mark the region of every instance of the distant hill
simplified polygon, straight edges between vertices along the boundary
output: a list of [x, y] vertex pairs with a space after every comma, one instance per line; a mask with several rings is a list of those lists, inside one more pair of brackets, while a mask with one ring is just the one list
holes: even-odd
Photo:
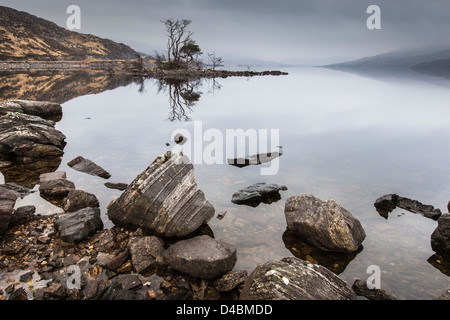
[[61, 27], [50, 21], [37, 17], [30, 14], [6, 7], [0, 5], [0, 60], [21, 61], [27, 60], [30, 61], [78, 61], [90, 59], [113, 60], [119, 59], [122, 60], [134, 59], [138, 57], [138, 53], [129, 46], [106, 39], [103, 39], [92, 35], [73, 32]]
[[322, 66], [322, 67], [335, 69], [360, 71], [379, 70], [387, 71], [390, 70], [395, 71], [408, 70], [412, 70], [420, 72], [439, 76], [450, 77], [450, 49], [427, 49], [401, 50], [364, 58], [352, 61], [328, 65]]

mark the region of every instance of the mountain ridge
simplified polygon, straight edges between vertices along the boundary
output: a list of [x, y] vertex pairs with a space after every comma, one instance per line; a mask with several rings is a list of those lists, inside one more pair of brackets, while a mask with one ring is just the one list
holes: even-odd
[[127, 45], [92, 35], [79, 33], [65, 29], [52, 22], [30, 14], [26, 12], [3, 6], [0, 6], [0, 61], [80, 61], [92, 59], [107, 60], [127, 60], [139, 58], [139, 54], [133, 49]]

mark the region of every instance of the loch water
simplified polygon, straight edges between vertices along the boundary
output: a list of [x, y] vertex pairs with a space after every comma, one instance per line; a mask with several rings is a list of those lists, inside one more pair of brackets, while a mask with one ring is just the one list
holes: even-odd
[[[355, 279], [368, 279], [368, 266], [379, 266], [381, 273], [381, 289], [400, 299], [434, 299], [450, 288], [450, 262], [435, 254], [431, 247], [430, 237], [437, 224], [434, 220], [400, 209], [393, 210], [387, 218], [380, 215], [374, 206], [375, 200], [382, 195], [395, 193], [434, 206], [446, 214], [450, 193], [450, 81], [425, 75], [359, 74], [321, 68], [287, 68], [288, 75], [245, 78], [207, 79], [185, 83], [161, 82], [157, 80], [128, 81], [70, 98], [62, 103], [64, 117], [55, 126], [67, 136], [64, 155], [58, 170], [67, 172], [67, 176], [78, 188], [94, 194], [98, 197], [105, 227], [113, 227], [106, 214], [106, 206], [122, 192], [106, 188], [104, 182], [129, 183], [158, 156], [173, 149], [175, 145], [171, 138], [174, 131], [184, 129], [191, 133], [194, 142], [195, 126], [201, 123], [203, 133], [209, 129], [226, 137], [226, 131], [237, 129], [276, 132], [283, 152], [274, 175], [261, 175], [261, 166], [234, 167], [223, 163], [208, 164], [197, 158], [194, 164], [196, 181], [218, 213], [227, 211], [223, 219], [213, 218], [208, 224], [216, 239], [233, 244], [237, 249], [236, 270], [246, 269], [249, 273], [260, 263], [293, 255], [316, 263], [325, 264], [351, 286]], [[286, 232], [284, 204], [288, 196], [310, 194], [324, 200], [333, 199], [353, 214], [362, 224], [367, 236], [360, 251], [352, 255], [335, 255], [319, 251]], [[254, 207], [232, 203], [231, 198], [234, 192], [258, 182], [285, 184], [288, 189], [280, 192], [281, 199]], [[78, 156], [86, 157], [106, 169], [112, 176], [108, 180], [78, 172], [67, 166], [68, 162]], [[16, 206], [35, 204], [38, 213], [47, 214], [62, 211], [43, 199], [36, 192], [18, 201]], [[93, 78], [91, 87], [95, 89], [97, 80]], [[210, 142], [203, 141], [203, 150]], [[18, 92], [16, 98], [26, 98]], [[229, 141], [224, 141], [223, 146], [225, 150]], [[250, 147], [246, 152], [255, 152]]]

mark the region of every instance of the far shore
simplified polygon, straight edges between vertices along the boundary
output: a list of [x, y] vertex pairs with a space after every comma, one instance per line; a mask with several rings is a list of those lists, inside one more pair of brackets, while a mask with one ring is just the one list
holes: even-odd
[[208, 78], [245, 77], [273, 75], [271, 76], [287, 75], [288, 73], [276, 70], [264, 71], [234, 71], [218, 69], [214, 70], [210, 69], [186, 69], [162, 70], [150, 63], [146, 62], [143, 66], [139, 64], [137, 60], [93, 60], [73, 61], [0, 61], [0, 72], [19, 72], [42, 71], [58, 71], [62, 72], [83, 71], [101, 72], [122, 75], [126, 75], [137, 76], [146, 78], [169, 79], [189, 79]]

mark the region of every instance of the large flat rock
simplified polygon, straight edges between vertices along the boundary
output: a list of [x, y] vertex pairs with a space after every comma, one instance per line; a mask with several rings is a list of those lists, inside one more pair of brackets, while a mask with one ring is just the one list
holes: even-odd
[[355, 300], [357, 295], [349, 288], [345, 282], [332, 272], [322, 266], [310, 263], [294, 257], [289, 257], [278, 261], [269, 261], [260, 265], [253, 271], [245, 282], [240, 297], [241, 300]]

